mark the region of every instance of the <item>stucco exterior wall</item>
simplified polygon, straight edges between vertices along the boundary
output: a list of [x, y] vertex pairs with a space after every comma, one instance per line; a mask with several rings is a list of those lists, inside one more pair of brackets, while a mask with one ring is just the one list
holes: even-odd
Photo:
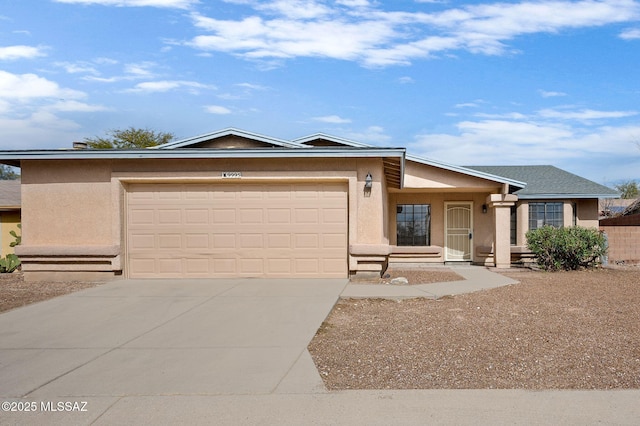
[[575, 204], [577, 209], [577, 225], [584, 227], [591, 228], [598, 228], [599, 224], [599, 207], [597, 199], [584, 199], [582, 200], [576, 200]]
[[0, 214], [0, 250], [1, 248], [0, 256], [5, 256], [8, 254], [15, 252], [14, 248], [9, 245], [16, 240], [9, 232], [14, 231], [17, 235], [21, 235], [21, 230], [17, 227], [21, 220], [20, 212], [1, 211]]
[[[112, 278], [122, 273], [124, 267], [126, 190], [129, 183], [152, 182], [224, 182], [222, 172], [237, 171], [242, 173], [241, 181], [249, 182], [264, 181], [284, 182], [329, 180], [348, 182], [349, 224], [349, 244], [366, 244], [381, 245], [388, 244], [388, 225], [385, 220], [386, 182], [381, 158], [337, 159], [201, 159], [174, 161], [170, 160], [54, 161], [24, 161], [22, 169], [23, 182], [23, 244], [20, 249], [26, 278], [50, 279], [57, 275], [62, 279], [69, 279], [63, 274], [73, 272], [92, 277]], [[374, 180], [371, 191], [364, 191], [366, 174], [370, 172]], [[350, 262], [357, 270], [358, 262]]]
[[22, 177], [23, 235], [22, 244], [26, 246], [45, 246], [64, 245], [68, 246], [105, 245], [115, 244], [111, 237], [111, 168], [109, 162], [92, 161], [56, 162], [25, 161], [22, 167]]
[[422, 261], [429, 263], [440, 263], [445, 261], [444, 255], [445, 239], [445, 206], [447, 202], [472, 202], [473, 214], [473, 237], [472, 262], [485, 264], [491, 256], [487, 251], [493, 244], [493, 231], [494, 227], [491, 212], [483, 213], [482, 207], [489, 192], [461, 192], [443, 193], [421, 192], [400, 192], [392, 191], [389, 196], [388, 210], [389, 244], [397, 245], [396, 205], [401, 204], [429, 204], [431, 208], [431, 226], [430, 241], [431, 245], [442, 249], [439, 255], [425, 257]]

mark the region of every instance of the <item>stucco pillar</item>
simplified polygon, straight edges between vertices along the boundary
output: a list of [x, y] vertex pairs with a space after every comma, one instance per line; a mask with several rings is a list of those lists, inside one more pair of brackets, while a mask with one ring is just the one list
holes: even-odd
[[510, 233], [510, 209], [518, 199], [516, 195], [512, 194], [490, 194], [486, 200], [488, 207], [492, 209], [494, 222], [494, 236], [493, 247], [495, 268], [509, 268], [511, 264]]

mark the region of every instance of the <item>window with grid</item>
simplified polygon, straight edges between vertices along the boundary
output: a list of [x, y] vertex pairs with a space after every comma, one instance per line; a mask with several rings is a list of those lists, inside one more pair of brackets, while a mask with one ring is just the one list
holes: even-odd
[[426, 204], [398, 204], [397, 209], [396, 223], [397, 225], [397, 246], [426, 246], [430, 245], [430, 205]]
[[563, 227], [563, 203], [559, 202], [552, 202], [544, 203], [540, 202], [538, 203], [529, 203], [529, 229], [534, 230], [546, 225], [557, 227]]

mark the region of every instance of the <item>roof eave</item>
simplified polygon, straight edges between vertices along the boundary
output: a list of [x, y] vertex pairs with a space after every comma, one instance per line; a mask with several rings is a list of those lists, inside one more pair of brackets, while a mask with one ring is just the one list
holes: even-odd
[[413, 155], [407, 155], [406, 159], [423, 164], [432, 166], [480, 178], [489, 180], [503, 184], [506, 184], [520, 188], [525, 188], [527, 183], [503, 177], [460, 166], [458, 166]]
[[188, 149], [151, 150], [147, 149], [123, 150], [37, 150], [15, 151], [0, 151], [0, 163], [13, 163], [26, 160], [106, 159], [132, 159], [153, 158], [158, 159], [169, 158], [291, 158], [314, 157], [318, 158], [357, 157], [404, 157], [406, 152], [404, 148], [317, 148], [312, 150], [293, 148], [265, 148], [243, 149]]
[[520, 200], [552, 199], [583, 199], [606, 198], [620, 198], [620, 194], [581, 194], [577, 193], [559, 194], [517, 194], [516, 194]]
[[177, 149], [193, 145], [210, 140], [228, 136], [234, 136], [246, 138], [265, 143], [275, 145], [276, 147], [293, 148], [308, 148], [307, 146], [292, 142], [272, 137], [233, 128], [228, 128], [222, 130], [180, 140], [148, 148], [149, 149], [158, 149], [162, 150], [169, 149]]

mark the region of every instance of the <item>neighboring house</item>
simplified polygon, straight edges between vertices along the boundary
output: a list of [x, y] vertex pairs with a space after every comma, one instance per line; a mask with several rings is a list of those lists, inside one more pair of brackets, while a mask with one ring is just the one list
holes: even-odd
[[16, 240], [9, 232], [13, 231], [20, 236], [20, 229], [17, 227], [20, 222], [21, 198], [21, 187], [20, 180], [0, 180], [0, 257], [3, 257], [10, 253], [14, 253], [14, 248], [9, 245]]
[[618, 216], [622, 214], [629, 206], [635, 203], [638, 199], [601, 199], [599, 203], [600, 215], [601, 219]]
[[[289, 141], [233, 129], [228, 129], [147, 149], [131, 150], [53, 150], [0, 152], [0, 162], [21, 167], [23, 240], [18, 250], [26, 279], [70, 279], [70, 274], [89, 279], [187, 277], [308, 277], [345, 278], [380, 274], [390, 262], [421, 262], [428, 263], [463, 262], [507, 268], [511, 263], [512, 241], [522, 247], [525, 230], [542, 224], [598, 226], [598, 198], [618, 196], [612, 190], [554, 168], [519, 168], [527, 179], [546, 179], [554, 171], [561, 180], [542, 184], [510, 176], [507, 169], [466, 168], [406, 154], [405, 148], [380, 148], [321, 134]], [[517, 220], [511, 220], [514, 206]]]

